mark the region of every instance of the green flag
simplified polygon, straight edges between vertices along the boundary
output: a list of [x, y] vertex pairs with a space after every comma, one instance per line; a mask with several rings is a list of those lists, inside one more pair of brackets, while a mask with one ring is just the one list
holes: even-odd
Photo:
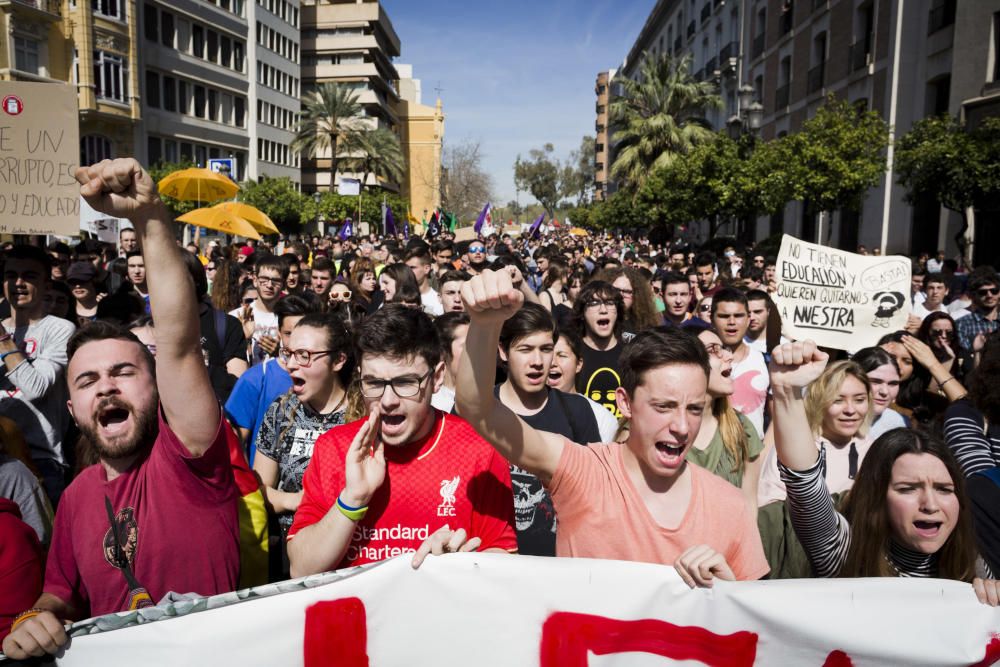
[[449, 232], [454, 232], [457, 222], [456, 216], [451, 212], [443, 214], [445, 215], [446, 225]]

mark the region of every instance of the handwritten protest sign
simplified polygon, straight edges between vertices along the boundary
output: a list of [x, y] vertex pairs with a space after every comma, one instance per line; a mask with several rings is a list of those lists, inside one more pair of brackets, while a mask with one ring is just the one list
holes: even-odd
[[76, 91], [74, 87], [65, 84], [3, 81], [0, 85], [0, 233], [15, 234], [53, 234], [69, 236], [79, 235], [79, 187], [73, 175], [79, 160], [79, 132]]
[[910, 260], [901, 256], [864, 256], [803, 241], [784, 234], [777, 261], [776, 272], [777, 289], [773, 296], [783, 322], [782, 334], [795, 340], [813, 339], [821, 346], [850, 351], [875, 345], [884, 334], [904, 328], [910, 309]]

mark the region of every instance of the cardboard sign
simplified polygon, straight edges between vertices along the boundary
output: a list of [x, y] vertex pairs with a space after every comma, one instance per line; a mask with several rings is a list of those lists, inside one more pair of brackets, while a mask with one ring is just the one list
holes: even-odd
[[904, 328], [911, 309], [910, 298], [910, 259], [900, 256], [866, 256], [802, 241], [784, 234], [777, 259], [776, 274], [777, 288], [773, 296], [783, 322], [782, 334], [793, 340], [811, 339], [821, 346], [853, 352], [862, 348], [876, 345], [881, 336]]
[[769, 666], [990, 665], [1000, 658], [1000, 610], [978, 603], [970, 584], [950, 580], [893, 578], [716, 582], [712, 589], [689, 589], [670, 566], [631, 562], [464, 553], [429, 557], [418, 571], [411, 568], [409, 555], [369, 567], [285, 582], [211, 598], [107, 616], [73, 625], [71, 643], [55, 662], [62, 667], [153, 667], [181, 665], [259, 665], [373, 667], [388, 665], [561, 667], [661, 665]]
[[90, 207], [84, 199], [80, 196], [80, 230], [88, 232], [102, 242], [111, 243], [118, 243], [120, 229], [131, 228], [133, 224], [128, 220], [109, 216]]
[[80, 146], [76, 88], [65, 84], [6, 81], [0, 81], [0, 233], [17, 234], [52, 234], [68, 236], [78, 236], [80, 222], [79, 185], [73, 176], [78, 165]]

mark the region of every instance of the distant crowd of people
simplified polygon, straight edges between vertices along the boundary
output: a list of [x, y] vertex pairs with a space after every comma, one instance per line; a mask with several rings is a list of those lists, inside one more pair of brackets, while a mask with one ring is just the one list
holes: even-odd
[[914, 259], [908, 324], [852, 355], [784, 337], [772, 296], [779, 281], [775, 258], [750, 247], [713, 252], [630, 236], [574, 235], [563, 229], [460, 241], [443, 229], [434, 238], [282, 236], [255, 243], [203, 239], [181, 247], [176, 226], [148, 173], [133, 159], [117, 159], [78, 170], [82, 196], [98, 211], [132, 221], [117, 243], [8, 244], [3, 249], [4, 298], [0, 307], [0, 622], [4, 654], [16, 659], [56, 652], [67, 643], [65, 622], [154, 604], [179, 594], [204, 595], [407, 555], [417, 568], [427, 556], [474, 550], [538, 556], [619, 559], [672, 565], [690, 586], [711, 586], [715, 579], [902, 576], [937, 577], [967, 582], [983, 604], [1000, 605], [1000, 371], [1000, 277], [991, 265], [964, 271], [943, 253]]

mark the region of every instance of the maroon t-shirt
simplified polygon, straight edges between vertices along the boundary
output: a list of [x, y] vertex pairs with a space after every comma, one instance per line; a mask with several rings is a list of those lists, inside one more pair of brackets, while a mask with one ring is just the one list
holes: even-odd
[[[99, 463], [84, 470], [64, 492], [56, 514], [43, 591], [58, 596], [85, 615], [95, 616], [129, 609], [129, 585], [120, 567], [122, 558], [127, 558], [136, 579], [148, 592], [155, 604], [169, 591], [212, 595], [236, 589], [239, 572], [239, 536], [237, 512], [237, 493], [226, 443], [224, 420], [220, 422], [213, 444], [200, 459], [192, 457], [160, 413], [158, 435], [148, 455], [109, 483], [104, 469]], [[110, 499], [118, 529], [120, 549], [116, 550], [104, 498]]]

